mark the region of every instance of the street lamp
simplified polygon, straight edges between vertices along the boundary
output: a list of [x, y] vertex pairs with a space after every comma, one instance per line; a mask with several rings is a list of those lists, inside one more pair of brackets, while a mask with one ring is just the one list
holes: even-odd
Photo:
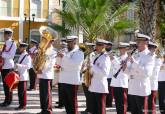
[[[30, 41], [30, 32], [31, 26], [31, 22], [35, 22], [34, 21], [35, 17], [35, 14], [32, 14], [32, 21], [31, 20], [30, 15], [28, 18], [27, 16], [27, 15], [28, 14], [24, 13], [25, 22], [28, 21], [28, 39], [27, 41], [29, 45]], [[27, 21], [27, 18], [29, 19]]]

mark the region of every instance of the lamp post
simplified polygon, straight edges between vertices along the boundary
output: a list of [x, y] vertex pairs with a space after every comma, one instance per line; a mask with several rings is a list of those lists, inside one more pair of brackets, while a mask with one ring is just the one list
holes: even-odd
[[[25, 22], [29, 21], [28, 22], [28, 38], [27, 42], [29, 45], [30, 41], [30, 35], [31, 23], [32, 22], [34, 22], [35, 16], [35, 14], [30, 15], [32, 16], [32, 21], [31, 21], [31, 17], [29, 17], [31, 16], [27, 17], [27, 15], [28, 14], [24, 13]], [[28, 18], [28, 20], [26, 19]]]

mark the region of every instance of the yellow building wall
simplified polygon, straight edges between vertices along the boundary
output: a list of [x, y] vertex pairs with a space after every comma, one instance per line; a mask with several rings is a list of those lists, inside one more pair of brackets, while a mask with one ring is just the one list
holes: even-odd
[[14, 40], [18, 40], [19, 32], [19, 22], [17, 21], [8, 21], [0, 20], [0, 28], [11, 28], [13, 31], [13, 38]]
[[41, 18], [48, 18], [49, 5], [49, 0], [43, 0], [43, 7], [42, 11], [43, 13], [43, 17]]
[[[46, 22], [31, 22], [31, 29], [38, 29], [42, 26], [47, 26], [49, 24]], [[24, 39], [27, 38], [28, 38], [29, 30], [29, 22], [25, 22], [24, 25]]]
[[[19, 22], [17, 21], [4, 21], [0, 20], [0, 28], [12, 28], [13, 32], [13, 38], [17, 43], [19, 39]], [[45, 26], [49, 24], [46, 22], [34, 22], [32, 23], [31, 24], [31, 29], [39, 29], [40, 27], [45, 25]], [[26, 22], [24, 24], [24, 30], [23, 31], [24, 35], [24, 39], [27, 38], [28, 38], [29, 30], [29, 24], [30, 23]]]
[[18, 17], [19, 15], [19, 0], [14, 0], [13, 4], [12, 8], [13, 6], [12, 15], [14, 17]]
[[27, 14], [28, 18], [29, 16], [29, 0], [24, 0], [24, 13]]

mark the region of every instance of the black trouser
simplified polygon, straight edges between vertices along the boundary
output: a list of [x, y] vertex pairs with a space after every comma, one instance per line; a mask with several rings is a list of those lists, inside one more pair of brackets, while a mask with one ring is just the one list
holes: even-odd
[[151, 93], [152, 94], [148, 96], [148, 114], [156, 114], [156, 99], [157, 91], [153, 91], [152, 89]]
[[59, 106], [63, 106], [64, 103], [63, 102], [62, 94], [61, 85], [62, 84], [58, 83], [58, 94]]
[[131, 103], [130, 101], [131, 105], [131, 114], [147, 114], [147, 96], [142, 96], [130, 95], [130, 99]]
[[112, 95], [112, 88], [110, 86], [111, 82], [111, 78], [109, 78], [107, 79], [108, 83], [108, 86], [109, 92], [106, 97], [106, 107], [112, 107], [113, 96]]
[[106, 114], [106, 95], [108, 94], [104, 93], [99, 93], [91, 92], [91, 97], [92, 101], [91, 106], [92, 104], [92, 114]]
[[127, 110], [127, 89], [126, 88], [118, 87], [113, 87], [113, 90], [115, 102], [117, 113], [118, 114], [126, 114]]
[[158, 83], [158, 87], [159, 101], [159, 106], [160, 112], [161, 114], [165, 114], [165, 81], [159, 81]]
[[91, 93], [92, 92], [88, 91], [88, 87], [87, 86], [86, 87], [84, 83], [82, 84], [84, 93], [86, 98], [86, 110], [84, 111], [88, 112], [92, 112], [92, 111], [91, 102], [92, 104], [91, 97]]
[[62, 95], [64, 105], [66, 110], [66, 113], [69, 114], [78, 114], [78, 110], [77, 95], [78, 85], [74, 85], [61, 83], [61, 87], [62, 93], [63, 97]]
[[27, 99], [26, 95], [26, 91], [27, 87], [26, 89], [27, 83], [27, 81], [19, 81], [18, 86], [18, 92], [19, 106], [22, 107], [26, 107], [26, 97]]
[[[127, 111], [130, 112], [131, 108], [131, 104], [130, 106], [131, 102], [130, 104], [131, 100], [130, 102], [130, 96], [131, 95], [127, 94]], [[128, 93], [128, 92], [127, 91], [127, 93]]]
[[52, 80], [50, 79], [40, 79], [39, 84], [40, 99], [40, 103], [41, 109], [42, 114], [52, 114]]
[[35, 73], [33, 68], [30, 68], [29, 71], [29, 80], [30, 78], [29, 82], [30, 80], [30, 85], [29, 89], [36, 89], [36, 73]]
[[9, 89], [9, 88], [5, 82], [4, 79], [7, 74], [11, 71], [13, 71], [13, 69], [2, 69], [1, 73], [3, 84], [4, 91], [5, 97], [5, 98], [4, 102], [10, 104], [12, 101], [12, 93]]

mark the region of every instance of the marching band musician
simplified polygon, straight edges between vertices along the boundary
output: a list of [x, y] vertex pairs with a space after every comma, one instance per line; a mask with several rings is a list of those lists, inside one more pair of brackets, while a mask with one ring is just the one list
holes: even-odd
[[[51, 36], [52, 38], [52, 40], [49, 41], [47, 47], [45, 54], [46, 58], [45, 59], [45, 63], [41, 70], [39, 72], [38, 70], [37, 76], [39, 79], [39, 88], [40, 98], [40, 102], [41, 112], [37, 113], [38, 114], [52, 114], [52, 81], [54, 78], [54, 66], [56, 59], [55, 59], [57, 52], [55, 51], [53, 46], [54, 40], [53, 38], [56, 38], [57, 37], [57, 33], [55, 31], [48, 27], [44, 28], [44, 31], [41, 31], [41, 36], [44, 37]], [[46, 31], [48, 32], [45, 32]]]
[[[58, 56], [56, 58], [55, 68], [55, 72], [56, 80], [55, 84], [58, 84], [58, 102], [55, 103], [59, 105], [54, 107], [56, 108], [63, 108], [64, 106], [62, 95], [61, 84], [59, 82], [59, 78], [61, 67], [62, 58]], [[61, 46], [59, 50], [59, 51], [65, 53], [67, 49], [67, 43], [64, 41], [61, 42]]]
[[[137, 48], [137, 45], [135, 41], [131, 41], [129, 42], [130, 48], [129, 46], [129, 51], [132, 51]], [[127, 112], [130, 112], [130, 106], [131, 108], [130, 102], [130, 98], [128, 92], [127, 93]], [[136, 51], [135, 54], [137, 51], [136, 49]], [[128, 79], [128, 81], [129, 81], [129, 80]]]
[[[110, 87], [111, 81], [112, 80], [112, 75], [114, 75], [112, 74], [113, 71], [112, 71], [112, 67], [110, 68], [110, 71], [108, 77], [107, 77], [107, 81], [108, 81], [108, 90], [109, 90], [109, 92], [108, 95], [106, 96], [106, 107], [112, 107], [112, 102], [113, 102], [113, 96], [112, 96], [112, 88]], [[105, 49], [107, 53], [107, 54], [112, 54], [112, 45], [114, 44], [111, 42], [110, 41], [107, 41], [106, 48]], [[112, 66], [112, 65], [111, 65]]]
[[[113, 89], [114, 97], [116, 106], [117, 114], [126, 114], [127, 110], [127, 96], [128, 80], [128, 75], [122, 71], [121, 71], [116, 78], [114, 77], [112, 77], [111, 85], [110, 85]], [[114, 73], [115, 73], [115, 71], [117, 72], [117, 71], [121, 66], [121, 63], [125, 61], [128, 56], [127, 53], [129, 46], [129, 44], [124, 42], [120, 42], [119, 45], [120, 57], [119, 55], [118, 59], [114, 59], [112, 60], [113, 66], [113, 68], [117, 70], [115, 70], [114, 69]]]
[[4, 90], [5, 98], [4, 102], [0, 104], [1, 107], [5, 107], [11, 104], [12, 100], [12, 93], [13, 92], [9, 91], [9, 87], [7, 85], [4, 81], [5, 77], [9, 72], [13, 70], [14, 66], [14, 62], [13, 59], [15, 55], [16, 51], [16, 47], [17, 48], [15, 43], [12, 39], [13, 31], [9, 28], [5, 28], [4, 31], [4, 35], [5, 43], [3, 47], [2, 53], [1, 57], [2, 55], [2, 59], [4, 59], [4, 65], [2, 67], [1, 73], [2, 77], [3, 85]]
[[63, 94], [62, 99], [63, 97], [64, 104], [66, 111], [67, 114], [78, 114], [77, 94], [78, 87], [81, 83], [80, 78], [80, 72], [81, 68], [84, 58], [84, 54], [79, 48], [76, 44], [78, 37], [76, 36], [67, 36], [67, 47], [68, 51], [65, 53], [59, 53], [56, 55], [62, 58], [61, 69], [61, 71], [59, 77], [59, 82], [61, 85], [61, 89]]
[[165, 87], [165, 51], [163, 54], [163, 58], [162, 62], [163, 64], [161, 66], [158, 78], [158, 90], [159, 98], [158, 96], [159, 100], [159, 106], [160, 112], [161, 114], [165, 114], [165, 101], [164, 103], [165, 99], [165, 89], [164, 91]]
[[[36, 77], [37, 77], [35, 72], [33, 68], [32, 61], [31, 62], [31, 68], [29, 70], [29, 77], [30, 81], [29, 79], [30, 83], [30, 87], [27, 89], [30, 91], [34, 89], [35, 91], [36, 87]], [[31, 60], [33, 60], [33, 58], [36, 54], [38, 49], [37, 48], [38, 42], [35, 40], [31, 40], [29, 47], [30, 47], [29, 52], [30, 57], [31, 55]]]
[[152, 55], [148, 49], [148, 43], [150, 39], [150, 37], [146, 35], [140, 33], [136, 33], [137, 39], [136, 38], [138, 52], [134, 56], [130, 56], [129, 55], [128, 60], [130, 63], [127, 68], [127, 63], [122, 64], [122, 67], [125, 72], [130, 76], [129, 82], [128, 93], [130, 95], [131, 107], [131, 113], [134, 114], [147, 114], [147, 98], [151, 93], [150, 81], [150, 77], [152, 74], [152, 73], [154, 66], [154, 59]]
[[19, 105], [16, 109], [15, 107], [15, 110], [20, 110], [24, 109], [22, 110], [26, 109], [26, 88], [27, 82], [29, 79], [28, 69], [30, 69], [31, 61], [31, 57], [29, 55], [26, 50], [28, 45], [29, 44], [24, 43], [20, 43], [19, 50], [21, 54], [18, 60], [18, 62], [15, 67], [16, 71], [17, 70], [20, 77], [18, 85], [18, 93]]
[[111, 64], [109, 56], [105, 53], [105, 46], [107, 42], [108, 41], [106, 41], [102, 39], [97, 39], [96, 44], [96, 55], [92, 58], [90, 68], [91, 66], [91, 73], [92, 77], [91, 81], [91, 85], [90, 85], [88, 90], [91, 92], [91, 98], [92, 100], [91, 105], [93, 105], [92, 108], [92, 114], [105, 114], [106, 112], [105, 107], [106, 109], [106, 96], [108, 92], [108, 86], [107, 77], [109, 73]]
[[91, 105], [90, 92], [88, 90], [88, 86], [89, 85], [85, 84], [85, 78], [86, 80], [85, 73], [87, 69], [88, 64], [90, 64], [90, 60], [93, 59], [91, 58], [95, 56], [95, 51], [94, 53], [95, 47], [94, 49], [95, 44], [93, 43], [87, 43], [85, 44], [87, 48], [88, 53], [87, 51], [87, 55], [88, 54], [85, 59], [82, 66], [81, 70], [82, 78], [82, 85], [85, 97], [86, 97], [86, 107], [85, 111], [81, 112], [81, 114], [85, 114], [89, 112], [92, 112]]
[[151, 95], [149, 95], [148, 100], [148, 110], [149, 114], [156, 114], [156, 99], [158, 87], [158, 77], [160, 69], [162, 63], [162, 59], [161, 59], [160, 55], [159, 55], [155, 52], [158, 51], [158, 45], [155, 43], [150, 41], [148, 47], [152, 54], [155, 60], [155, 64], [152, 75], [150, 78], [151, 88]]

